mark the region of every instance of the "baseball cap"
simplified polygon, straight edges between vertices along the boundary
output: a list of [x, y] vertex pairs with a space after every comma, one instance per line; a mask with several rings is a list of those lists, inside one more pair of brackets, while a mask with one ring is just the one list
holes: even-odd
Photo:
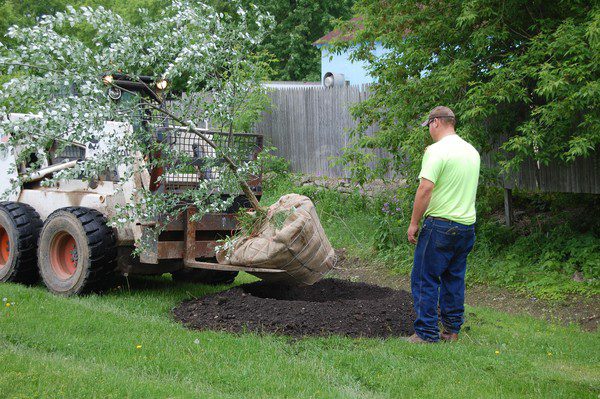
[[437, 106], [431, 110], [429, 114], [427, 119], [420, 125], [424, 127], [425, 127], [429, 125], [430, 121], [435, 118], [444, 117], [448, 117], [455, 118], [455, 116], [453, 112], [450, 108], [443, 106]]

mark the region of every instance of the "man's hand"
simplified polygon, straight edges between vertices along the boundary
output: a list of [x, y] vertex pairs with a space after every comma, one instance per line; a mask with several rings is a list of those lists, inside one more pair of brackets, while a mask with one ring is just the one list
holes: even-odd
[[417, 239], [419, 230], [419, 225], [417, 224], [410, 224], [410, 225], [407, 232], [408, 240], [410, 243], [415, 244], [417, 243]]

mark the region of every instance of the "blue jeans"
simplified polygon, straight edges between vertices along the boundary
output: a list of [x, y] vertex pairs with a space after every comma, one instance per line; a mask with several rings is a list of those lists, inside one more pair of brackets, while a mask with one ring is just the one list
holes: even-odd
[[458, 223], [427, 218], [424, 222], [418, 237], [411, 277], [411, 286], [416, 316], [414, 327], [416, 334], [422, 339], [435, 342], [439, 340], [438, 319], [438, 301], [443, 326], [447, 332], [458, 333], [463, 323], [466, 262], [467, 256], [473, 247], [475, 239], [474, 225], [465, 225]]

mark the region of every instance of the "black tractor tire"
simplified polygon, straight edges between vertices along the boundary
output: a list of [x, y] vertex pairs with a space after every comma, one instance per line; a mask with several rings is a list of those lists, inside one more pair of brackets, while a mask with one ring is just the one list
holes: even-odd
[[27, 284], [35, 284], [39, 279], [37, 268], [37, 253], [36, 249], [39, 235], [42, 227], [42, 222], [39, 215], [30, 205], [15, 202], [3, 201], [0, 205], [0, 282], [15, 282]]
[[65, 296], [86, 294], [93, 292], [98, 292], [110, 287], [115, 282], [117, 262], [117, 251], [115, 235], [113, 229], [108, 226], [105, 217], [98, 211], [82, 207], [69, 207], [56, 210], [46, 220], [40, 234], [38, 249], [38, 266], [41, 277], [48, 290], [56, 294]]
[[190, 283], [210, 285], [228, 285], [233, 283], [239, 272], [235, 271], [221, 271], [204, 269], [184, 268], [176, 271], [171, 272], [173, 281], [179, 283]]

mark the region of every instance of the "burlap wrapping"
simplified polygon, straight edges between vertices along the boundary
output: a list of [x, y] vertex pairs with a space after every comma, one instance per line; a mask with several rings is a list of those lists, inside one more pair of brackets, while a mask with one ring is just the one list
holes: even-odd
[[[285, 273], [252, 273], [263, 280], [288, 284], [311, 285], [318, 281], [334, 267], [336, 259], [334, 251], [323, 230], [314, 205], [308, 197], [295, 194], [289, 194], [282, 197], [274, 204], [269, 207], [267, 214], [267, 223], [253, 236], [239, 238], [230, 250], [223, 250], [217, 253], [218, 263], [240, 266], [286, 270]], [[285, 219], [278, 227], [273, 222], [274, 215], [283, 211]]]

